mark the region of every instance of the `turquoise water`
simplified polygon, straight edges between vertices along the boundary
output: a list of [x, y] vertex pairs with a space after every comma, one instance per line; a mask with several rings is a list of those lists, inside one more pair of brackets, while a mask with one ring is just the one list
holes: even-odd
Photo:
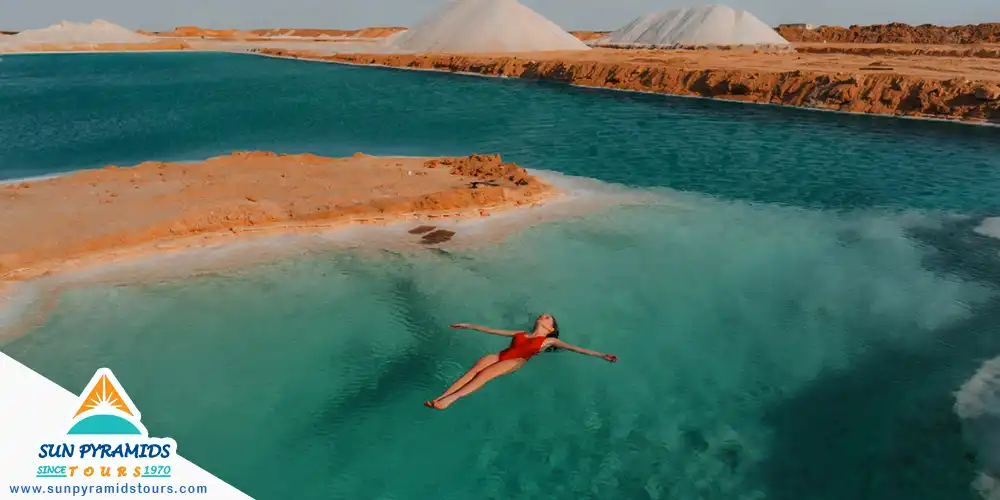
[[116, 164], [124, 165], [149, 160], [190, 160], [240, 149], [307, 151], [331, 155], [349, 155], [357, 152], [418, 155], [467, 154], [471, 151], [500, 152], [511, 160], [531, 166], [642, 187], [663, 186], [728, 198], [819, 207], [912, 207], [957, 210], [1000, 209], [1000, 175], [996, 129], [868, 116], [835, 116], [763, 106], [582, 89], [547, 84], [378, 69], [313, 64], [243, 55], [191, 54], [5, 56], [0, 71], [0, 179]]
[[[418, 155], [497, 152], [524, 165], [626, 185], [649, 201], [535, 226], [495, 245], [451, 252], [327, 252], [171, 282], [84, 288], [65, 293], [47, 323], [1, 348], [74, 392], [101, 366], [111, 367], [139, 407], [151, 434], [175, 437], [181, 454], [257, 498], [857, 499], [976, 498], [970, 486], [979, 467], [953, 410], [954, 393], [985, 360], [1000, 354], [999, 242], [972, 232], [984, 215], [1000, 213], [1000, 129], [855, 116], [568, 88], [551, 85], [270, 60], [238, 55], [149, 54], [5, 57], [0, 66], [0, 110], [0, 165], [7, 178], [149, 159], [193, 159], [234, 149]], [[523, 329], [541, 311], [558, 317], [564, 340], [620, 356], [618, 365], [569, 353], [547, 354], [440, 413], [422, 407], [483, 354], [504, 348], [503, 338], [447, 329], [453, 321]]]

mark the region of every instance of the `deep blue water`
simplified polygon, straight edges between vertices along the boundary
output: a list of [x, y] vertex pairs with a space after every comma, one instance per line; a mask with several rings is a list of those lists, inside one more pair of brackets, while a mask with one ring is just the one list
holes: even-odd
[[[532, 227], [498, 244], [448, 254], [331, 252], [165, 283], [90, 287], [65, 293], [47, 324], [3, 345], [3, 350], [75, 392], [99, 366], [110, 366], [140, 407], [151, 433], [176, 437], [182, 454], [257, 498], [860, 499], [970, 499], [977, 466], [953, 408], [955, 391], [987, 359], [1000, 354], [998, 286], [1000, 242], [973, 232], [983, 216], [1000, 213], [1000, 129], [570, 88], [549, 84], [352, 67], [217, 54], [6, 56], [0, 64], [0, 176], [12, 178], [147, 160], [189, 160], [236, 150], [423, 155], [498, 153], [523, 166], [624, 184], [650, 201]], [[564, 340], [621, 356], [617, 365], [568, 353], [546, 354], [439, 414], [421, 406], [484, 354], [504, 347], [502, 339], [447, 329], [449, 322], [473, 322], [501, 328], [524, 328], [541, 311], [558, 316]]]

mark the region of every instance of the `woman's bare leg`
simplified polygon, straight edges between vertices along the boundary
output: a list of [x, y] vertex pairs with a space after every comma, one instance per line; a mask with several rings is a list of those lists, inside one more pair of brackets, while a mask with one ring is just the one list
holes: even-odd
[[489, 366], [478, 373], [466, 384], [456, 391], [435, 401], [433, 406], [438, 409], [446, 409], [457, 400], [470, 394], [478, 390], [489, 381], [499, 376], [514, 372], [524, 364], [525, 360], [521, 359], [507, 359], [509, 360], [499, 361]]
[[497, 362], [499, 358], [497, 354], [489, 354], [484, 356], [471, 368], [442, 394], [430, 402], [435, 402], [446, 396], [450, 395], [469, 382], [479, 373], [484, 369]]

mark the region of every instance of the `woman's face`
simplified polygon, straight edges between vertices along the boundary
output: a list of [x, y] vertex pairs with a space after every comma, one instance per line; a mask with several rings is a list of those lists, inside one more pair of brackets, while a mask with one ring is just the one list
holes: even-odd
[[552, 332], [554, 329], [554, 320], [552, 316], [548, 314], [541, 314], [536, 320], [536, 327], [541, 327], [544, 331], [548, 332]]

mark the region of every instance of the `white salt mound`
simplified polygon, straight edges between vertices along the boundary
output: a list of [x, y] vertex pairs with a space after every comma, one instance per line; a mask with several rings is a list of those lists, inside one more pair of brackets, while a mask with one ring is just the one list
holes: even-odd
[[515, 0], [450, 0], [444, 7], [418, 25], [395, 36], [385, 42], [388, 49], [395, 52], [523, 52], [569, 50], [589, 50], [587, 45], [552, 22]]
[[594, 45], [647, 47], [744, 45], [765, 46], [789, 46], [789, 42], [765, 23], [747, 11], [738, 11], [724, 5], [708, 5], [699, 7], [678, 9], [641, 16], [625, 26], [599, 39]]
[[148, 43], [155, 42], [155, 38], [143, 35], [115, 24], [102, 20], [95, 20], [88, 24], [63, 21], [45, 28], [23, 31], [15, 35], [5, 38], [1, 43], [8, 46], [24, 46], [44, 44], [90, 44], [113, 43]]

